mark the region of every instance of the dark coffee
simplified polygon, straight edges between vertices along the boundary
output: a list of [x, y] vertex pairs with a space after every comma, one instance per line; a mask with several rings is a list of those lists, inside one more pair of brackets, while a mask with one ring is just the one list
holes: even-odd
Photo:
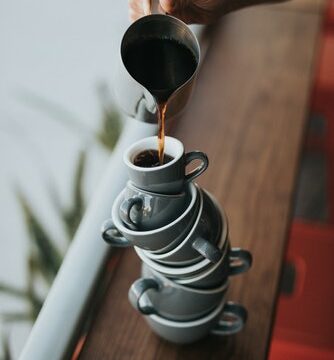
[[165, 39], [157, 38], [143, 38], [129, 43], [126, 50], [122, 55], [125, 66], [134, 79], [147, 88], [156, 99], [158, 103], [166, 102], [171, 94], [181, 85], [189, 79], [195, 71], [197, 67], [197, 61], [195, 55], [189, 48], [175, 40], [166, 38]]
[[156, 167], [165, 164], [173, 160], [174, 159], [171, 155], [164, 154], [162, 164], [160, 162], [159, 158], [159, 154], [157, 150], [149, 149], [151, 150], [146, 150], [141, 152], [135, 157], [133, 162], [135, 166], [144, 167]]
[[158, 106], [159, 120], [158, 145], [160, 165], [163, 165], [165, 136], [165, 117], [167, 109], [167, 102], [172, 93], [192, 76], [197, 67], [197, 61], [195, 55], [189, 48], [175, 40], [171, 39], [153, 38], [145, 38], [134, 41], [128, 45], [127, 50], [122, 54], [123, 58], [124, 64], [130, 74], [152, 94], [156, 100]]

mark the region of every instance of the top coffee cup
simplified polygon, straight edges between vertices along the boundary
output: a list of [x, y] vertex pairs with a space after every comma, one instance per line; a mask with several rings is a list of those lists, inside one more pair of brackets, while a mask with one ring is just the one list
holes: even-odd
[[[193, 180], [205, 171], [208, 166], [208, 158], [203, 152], [197, 151], [192, 151], [185, 154], [183, 144], [175, 138], [171, 137], [165, 137], [165, 153], [166, 157], [163, 165], [155, 164], [150, 164], [149, 154], [144, 154], [150, 150], [157, 151], [158, 141], [157, 136], [152, 136], [141, 140], [135, 143], [125, 151], [123, 159], [128, 171], [129, 179], [139, 188], [147, 191], [165, 194], [177, 194], [183, 191], [184, 184]], [[194, 160], [199, 160], [200, 164], [193, 170], [186, 174], [186, 166]], [[142, 162], [138, 159], [138, 155], [143, 153], [145, 158]]]

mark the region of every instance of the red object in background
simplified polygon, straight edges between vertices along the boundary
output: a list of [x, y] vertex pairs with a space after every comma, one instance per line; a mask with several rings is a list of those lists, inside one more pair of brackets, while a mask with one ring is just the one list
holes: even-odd
[[333, 0], [329, 0], [328, 3], [328, 7], [326, 12], [325, 23], [325, 33], [334, 32], [334, 4]]
[[292, 227], [288, 251], [286, 258], [288, 263], [293, 264], [296, 272], [293, 291], [291, 295], [280, 295], [271, 351], [270, 360], [301, 359], [319, 360], [326, 359], [334, 360], [334, 278], [334, 226], [328, 225], [316, 225], [295, 221]]
[[321, 115], [325, 121], [325, 134], [309, 134], [306, 145], [307, 149], [324, 153], [326, 160], [328, 215], [328, 224], [316, 224], [295, 220], [292, 225], [286, 258], [286, 262], [293, 265], [295, 272], [293, 292], [289, 295], [281, 295], [279, 299], [272, 343], [269, 356], [270, 360], [334, 360], [334, 0], [329, 1], [324, 23], [320, 56], [311, 103], [311, 112]]
[[330, 224], [334, 224], [334, 136], [334, 1], [330, 0], [328, 4], [324, 22], [318, 67], [311, 101], [311, 112], [319, 114], [324, 118], [326, 127], [324, 135], [320, 136], [316, 134], [312, 134], [308, 135], [306, 147], [310, 150], [320, 151], [324, 153], [326, 157], [327, 182], [329, 219]]
[[272, 342], [271, 347], [270, 360], [333, 360], [333, 352], [315, 348], [293, 342], [294, 343], [281, 341], [276, 339]]

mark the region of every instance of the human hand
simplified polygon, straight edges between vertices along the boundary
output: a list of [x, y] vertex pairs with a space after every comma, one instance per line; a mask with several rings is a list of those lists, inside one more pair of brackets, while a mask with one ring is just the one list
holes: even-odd
[[[263, 3], [279, 2], [285, 0], [159, 0], [159, 12], [163, 13], [167, 13], [180, 19], [189, 24], [192, 23], [207, 24], [212, 23], [219, 19], [223, 14], [251, 5]], [[150, 14], [150, 0], [129, 0], [129, 14], [132, 21], [134, 21], [143, 16]]]
[[[217, 9], [221, 7], [221, 5], [224, 0], [160, 0], [159, 3], [159, 12], [163, 13], [167, 13], [180, 19], [187, 23], [208, 23], [212, 22], [218, 18], [217, 13]], [[130, 18], [133, 22], [143, 16], [150, 14], [150, 0], [129, 0], [129, 12]], [[157, 2], [158, 0], [152, 0]]]

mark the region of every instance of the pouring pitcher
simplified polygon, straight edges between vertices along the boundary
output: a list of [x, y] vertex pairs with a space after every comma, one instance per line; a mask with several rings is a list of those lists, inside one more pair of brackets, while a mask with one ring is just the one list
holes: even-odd
[[[200, 48], [196, 37], [186, 24], [177, 18], [168, 15], [158, 14], [153, 14], [141, 18], [133, 23], [127, 30], [124, 35], [121, 43], [119, 65], [116, 77], [115, 97], [120, 106], [128, 115], [144, 122], [158, 123], [158, 102], [163, 99], [167, 104], [166, 118], [170, 119], [181, 112], [184, 108], [191, 93], [198, 70], [200, 58]], [[164, 48], [157, 52], [156, 46]], [[178, 47], [175, 52], [174, 46]]]

